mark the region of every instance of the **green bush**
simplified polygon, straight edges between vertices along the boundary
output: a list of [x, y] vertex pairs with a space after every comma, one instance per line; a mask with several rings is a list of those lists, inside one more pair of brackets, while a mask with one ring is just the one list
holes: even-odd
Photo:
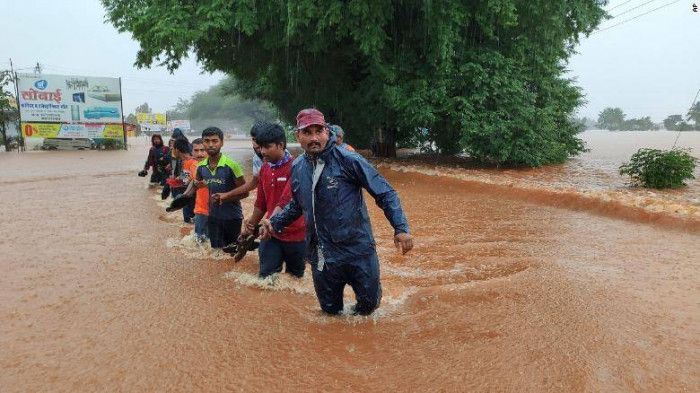
[[696, 164], [697, 159], [690, 155], [690, 149], [679, 149], [665, 150], [642, 148], [632, 155], [630, 162], [621, 165], [619, 169], [621, 175], [629, 175], [634, 184], [649, 188], [663, 189], [664, 188], [676, 188], [685, 186], [685, 180], [694, 178], [693, 174]]
[[124, 148], [123, 140], [118, 139], [106, 138], [95, 138], [94, 140], [96, 149], [111, 150], [119, 150]]

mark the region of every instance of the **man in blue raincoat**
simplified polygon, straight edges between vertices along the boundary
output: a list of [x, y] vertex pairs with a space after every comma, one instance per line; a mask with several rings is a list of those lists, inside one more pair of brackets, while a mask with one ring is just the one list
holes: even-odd
[[353, 288], [357, 301], [353, 312], [362, 315], [369, 315], [379, 306], [382, 294], [379, 273], [379, 264], [369, 217], [362, 193], [363, 188], [369, 192], [394, 228], [396, 245], [405, 253], [412, 249], [413, 243], [408, 224], [396, 192], [371, 164], [357, 153], [338, 147], [330, 133], [322, 113], [315, 109], [303, 109], [297, 116], [296, 137], [306, 153], [295, 160], [291, 172], [291, 180], [288, 184], [291, 199], [279, 212], [268, 220], [261, 221], [263, 238], [269, 237], [272, 231], [279, 233], [303, 214], [306, 222], [306, 259], [311, 262], [315, 289], [322, 311], [331, 314], [339, 314], [343, 308], [343, 289], [347, 283]]

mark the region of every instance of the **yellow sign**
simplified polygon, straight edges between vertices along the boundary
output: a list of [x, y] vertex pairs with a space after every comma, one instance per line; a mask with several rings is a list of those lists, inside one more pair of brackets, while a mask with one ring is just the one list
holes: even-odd
[[122, 139], [124, 135], [122, 124], [71, 124], [49, 123], [23, 123], [21, 127], [24, 138], [91, 138], [89, 139], [99, 138]]
[[153, 124], [166, 125], [166, 115], [161, 113], [136, 113], [137, 122], [140, 124]]
[[55, 123], [51, 124], [33, 123], [22, 123], [22, 133], [25, 138], [53, 138], [57, 137], [59, 133], [61, 128], [61, 124], [57, 124]]

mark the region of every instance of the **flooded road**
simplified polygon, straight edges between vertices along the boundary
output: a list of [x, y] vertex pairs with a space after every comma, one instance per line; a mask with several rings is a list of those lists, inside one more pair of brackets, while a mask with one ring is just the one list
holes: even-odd
[[[390, 227], [373, 203], [368, 203], [378, 245], [385, 293], [381, 307], [372, 317], [326, 317], [319, 312], [309, 275], [300, 281], [281, 276], [275, 283], [256, 280], [257, 255], [247, 255], [240, 264], [194, 247], [186, 235], [190, 228], [179, 223], [177, 213], [167, 214], [137, 173], [145, 157], [145, 147], [132, 146], [129, 152], [68, 152], [1, 154], [0, 198], [3, 213], [0, 222], [0, 391], [350, 391], [512, 391], [516, 392], [603, 391], [700, 391], [700, 232], [676, 220], [667, 225], [615, 216], [615, 209], [606, 212], [545, 199], [530, 200], [523, 191], [509, 192], [473, 181], [382, 167], [382, 171], [399, 192], [415, 238], [416, 249], [404, 257], [394, 250]], [[585, 154], [581, 165], [608, 177], [609, 169]], [[556, 189], [563, 178], [532, 175], [523, 176]], [[251, 150], [229, 146], [229, 155], [247, 164]], [[695, 183], [678, 195], [691, 207]], [[585, 168], [578, 179], [578, 186], [600, 182], [587, 177]], [[496, 178], [498, 174], [483, 170], [474, 176]], [[253, 201], [250, 197], [243, 206], [249, 212]], [[505, 180], [518, 176], [500, 173]], [[421, 171], [435, 170], [411, 164]]]

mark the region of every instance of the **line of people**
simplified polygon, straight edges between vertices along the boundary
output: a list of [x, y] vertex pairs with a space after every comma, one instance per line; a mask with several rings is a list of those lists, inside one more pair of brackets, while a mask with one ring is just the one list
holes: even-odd
[[[154, 136], [145, 169], [139, 175], [153, 167], [152, 183], [163, 182], [173, 195], [193, 196], [192, 213], [197, 238], [202, 241], [208, 238], [212, 248], [226, 249], [260, 231], [259, 274], [263, 278], [283, 271], [295, 277], [303, 277], [306, 263], [310, 264], [316, 294], [322, 310], [330, 314], [339, 314], [343, 309], [343, 290], [346, 284], [352, 287], [357, 301], [352, 312], [363, 315], [371, 314], [378, 306], [382, 295], [378, 260], [370, 220], [361, 190], [367, 190], [393, 227], [395, 244], [404, 254], [413, 248], [413, 241], [397, 193], [369, 162], [343, 141], [344, 133], [341, 127], [327, 124], [321, 111], [311, 108], [298, 112], [295, 136], [305, 153], [295, 158], [287, 149], [286, 134], [280, 124], [259, 122], [251, 128], [253, 151], [253, 179], [246, 183], [240, 164], [221, 152], [224, 143], [223, 132], [215, 127], [206, 128], [200, 137], [189, 144], [184, 136], [175, 138], [170, 149], [162, 147], [162, 138]], [[244, 221], [240, 200], [257, 190], [253, 213]], [[170, 155], [177, 161], [166, 164]], [[183, 208], [183, 216], [186, 222], [188, 217]]]

